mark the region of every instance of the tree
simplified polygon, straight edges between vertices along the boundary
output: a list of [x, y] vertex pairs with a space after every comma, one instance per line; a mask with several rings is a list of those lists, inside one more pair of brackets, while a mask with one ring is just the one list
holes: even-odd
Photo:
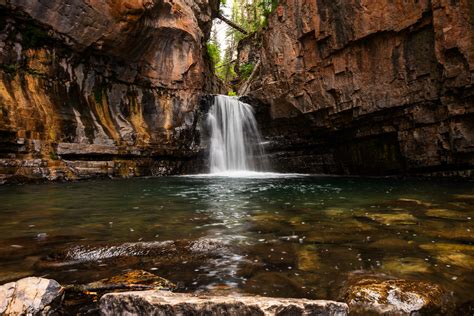
[[[226, 47], [221, 58], [214, 63], [217, 75], [227, 83], [233, 80], [236, 76], [234, 69], [237, 52], [238, 43], [250, 33], [258, 32], [267, 25], [268, 17], [270, 13], [274, 11], [278, 5], [278, 0], [221, 0], [222, 5], [228, 1], [232, 1], [230, 17], [225, 16], [221, 13], [220, 19], [232, 26], [226, 33]], [[209, 54], [212, 60], [216, 51], [220, 52], [219, 47], [214, 47], [214, 44], [218, 44], [217, 40], [211, 38], [208, 48]], [[255, 65], [247, 65], [248, 68]]]

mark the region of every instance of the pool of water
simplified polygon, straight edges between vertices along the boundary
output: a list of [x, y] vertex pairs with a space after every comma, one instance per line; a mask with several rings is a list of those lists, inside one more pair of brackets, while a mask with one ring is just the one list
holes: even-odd
[[64, 284], [84, 283], [94, 281], [132, 269], [144, 269], [176, 282], [183, 291], [213, 291], [221, 293], [249, 293], [267, 296], [337, 299], [344, 283], [352, 273], [384, 274], [398, 278], [433, 281], [451, 291], [458, 303], [474, 299], [474, 237], [472, 221], [474, 214], [474, 185], [468, 181], [379, 179], [307, 176], [279, 177], [270, 174], [251, 178], [209, 177], [181, 177], [96, 181], [73, 183], [12, 186], [0, 187], [0, 283], [27, 275], [44, 276], [55, 279]]

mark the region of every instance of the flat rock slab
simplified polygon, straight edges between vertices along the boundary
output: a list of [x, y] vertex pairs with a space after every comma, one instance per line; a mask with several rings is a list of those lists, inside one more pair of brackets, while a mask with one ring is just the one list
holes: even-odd
[[102, 315], [158, 315], [162, 316], [173, 315], [224, 315], [228, 316], [239, 315], [308, 315], [340, 316], [348, 314], [348, 306], [344, 303], [332, 301], [318, 300], [271, 298], [255, 296], [230, 297], [226, 296], [197, 296], [190, 294], [183, 294], [164, 291], [145, 291], [141, 292], [135, 292], [113, 293], [104, 295], [100, 301], [100, 311]]
[[64, 290], [58, 282], [47, 279], [34, 277], [28, 277], [15, 282], [8, 283], [0, 286], [0, 315], [47, 315], [53, 312], [60, 303], [64, 292]]

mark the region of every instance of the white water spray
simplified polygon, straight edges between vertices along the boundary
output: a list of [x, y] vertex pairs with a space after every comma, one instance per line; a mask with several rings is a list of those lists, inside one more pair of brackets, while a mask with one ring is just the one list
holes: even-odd
[[233, 172], [253, 172], [266, 170], [266, 164], [263, 154], [264, 154], [261, 137], [258, 130], [252, 107], [245, 103], [239, 101], [238, 98], [219, 95], [214, 98], [214, 103], [211, 109], [207, 120], [211, 130], [210, 159], [210, 170], [212, 174], [219, 174]]

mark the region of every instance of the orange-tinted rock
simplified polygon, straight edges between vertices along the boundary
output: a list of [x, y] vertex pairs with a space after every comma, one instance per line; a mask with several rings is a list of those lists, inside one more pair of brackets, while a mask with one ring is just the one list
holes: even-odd
[[[384, 174], [391, 173], [440, 173], [469, 175], [474, 165], [474, 127], [472, 117], [474, 110], [474, 93], [472, 87], [474, 70], [473, 21], [472, 6], [468, 0], [454, 1], [443, 0], [435, 1], [422, 0], [408, 3], [404, 1], [370, 1], [352, 0], [342, 1], [316, 0], [281, 1], [281, 9], [270, 17], [269, 26], [257, 41], [261, 60], [261, 68], [249, 91], [248, 95], [270, 106], [270, 115], [262, 119], [265, 134], [272, 144], [269, 148], [277, 169], [284, 170], [312, 172]], [[239, 63], [245, 63], [247, 48], [243, 47]]]
[[101, 176], [128, 176], [165, 174], [186, 171], [185, 163], [199, 151], [195, 126], [199, 113], [199, 99], [202, 94], [219, 90], [205, 56], [202, 43], [209, 37], [213, 13], [218, 7], [218, 1], [121, 0], [117, 1], [77, 0], [71, 1], [38, 1], [12, 0], [0, 5], [0, 183], [2, 178], [67, 179]]

